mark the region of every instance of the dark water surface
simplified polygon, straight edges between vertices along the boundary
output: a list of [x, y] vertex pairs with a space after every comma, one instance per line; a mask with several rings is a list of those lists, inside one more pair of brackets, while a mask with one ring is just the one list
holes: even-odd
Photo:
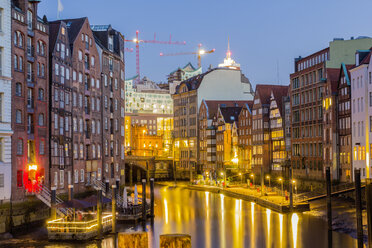
[[[228, 197], [222, 195], [164, 186], [155, 188], [155, 218], [152, 224], [150, 220], [146, 225], [146, 230], [149, 231], [150, 247], [159, 247], [159, 234], [180, 233], [190, 234], [192, 238], [192, 247], [219, 248], [262, 247], [297, 247], [313, 247], [317, 248], [328, 247], [327, 235], [327, 226], [325, 221], [307, 214], [280, 214], [252, 203]], [[19, 240], [15, 240], [11, 243], [7, 244], [0, 243], [0, 247], [37, 247], [58, 248], [66, 247], [70, 248], [81, 247], [94, 248], [98, 247], [107, 248], [116, 247], [116, 236], [107, 236], [102, 242], [94, 241], [83, 243], [66, 243], [41, 241], [32, 241], [36, 235], [32, 233]], [[356, 247], [356, 240], [345, 234], [333, 232], [333, 247]], [[118, 225], [118, 231], [142, 231], [143, 227], [140, 223], [137, 227]]]

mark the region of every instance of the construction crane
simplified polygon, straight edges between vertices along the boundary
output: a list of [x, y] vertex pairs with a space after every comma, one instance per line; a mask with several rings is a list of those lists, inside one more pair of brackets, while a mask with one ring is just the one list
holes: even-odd
[[129, 40], [125, 39], [124, 41], [126, 42], [130, 42], [135, 43], [136, 55], [136, 66], [137, 80], [141, 79], [140, 78], [140, 70], [139, 51], [139, 44], [142, 43], [164, 44], [171, 45], [184, 45], [187, 43], [184, 41], [180, 42], [176, 41], [172, 41], [171, 36], [171, 34], [169, 40], [170, 41], [162, 41], [156, 40], [156, 32], [154, 35], [154, 39], [152, 40], [143, 40], [139, 39], [139, 30], [137, 30], [136, 33], [136, 38]]
[[161, 53], [160, 52], [160, 56], [171, 56], [188, 55], [197, 55], [198, 61], [198, 67], [201, 67], [201, 56], [205, 54], [210, 54], [216, 51], [214, 50], [216, 49], [208, 50], [210, 51], [206, 51], [200, 47], [202, 47], [202, 44], [198, 44], [198, 51], [196, 52], [190, 52], [172, 53], [167, 54]]

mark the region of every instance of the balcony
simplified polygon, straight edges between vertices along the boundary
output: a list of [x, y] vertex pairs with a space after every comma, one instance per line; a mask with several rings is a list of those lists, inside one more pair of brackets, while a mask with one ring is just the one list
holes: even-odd
[[28, 61], [33, 62], [34, 62], [34, 46], [27, 46], [27, 57]]
[[34, 82], [35, 80], [34, 81], [35, 77], [34, 72], [27, 72], [27, 82]]
[[28, 124], [27, 127], [27, 134], [33, 135], [34, 133], [34, 128], [33, 124]]

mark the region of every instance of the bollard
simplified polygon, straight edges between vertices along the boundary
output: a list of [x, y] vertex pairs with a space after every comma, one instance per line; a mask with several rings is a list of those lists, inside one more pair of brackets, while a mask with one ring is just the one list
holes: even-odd
[[187, 248], [191, 248], [191, 236], [186, 234], [166, 234], [164, 235], [160, 235], [160, 248], [173, 248], [178, 247]]
[[372, 179], [368, 178], [366, 178], [366, 190], [365, 188], [366, 194], [367, 211], [367, 215], [368, 233], [368, 248], [372, 248], [372, 201]]
[[148, 248], [148, 233], [146, 232], [131, 232], [129, 233], [119, 233], [118, 238], [118, 248]]
[[356, 208], [357, 228], [357, 238], [358, 248], [363, 248], [363, 235], [362, 216], [362, 210], [361, 191], [361, 186], [360, 169], [355, 169], [354, 175], [355, 179], [355, 200]]
[[72, 200], [73, 198], [73, 185], [68, 185], [68, 200]]
[[112, 233], [116, 233], [116, 206], [117, 190], [116, 185], [112, 185]]
[[56, 187], [51, 187], [51, 217], [53, 220], [56, 219], [57, 215], [56, 214]]
[[154, 218], [154, 178], [151, 178], [150, 181], [150, 189], [151, 205], [151, 217]]
[[146, 222], [146, 179], [142, 179], [142, 221]]
[[98, 239], [102, 239], [102, 189], [100, 188], [98, 188], [97, 193], [97, 215], [98, 233]]
[[326, 179], [327, 197], [327, 213], [328, 231], [328, 246], [331, 247], [332, 243], [332, 215], [331, 196], [331, 180], [330, 171], [330, 167], [326, 167]]

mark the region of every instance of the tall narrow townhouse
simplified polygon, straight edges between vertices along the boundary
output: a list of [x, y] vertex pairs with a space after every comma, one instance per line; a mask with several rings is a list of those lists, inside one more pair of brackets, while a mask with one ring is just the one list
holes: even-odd
[[[252, 110], [252, 168], [253, 172], [258, 173], [267, 173], [274, 169], [272, 163], [273, 155], [271, 151], [271, 135], [274, 135], [274, 139], [283, 139], [283, 135], [282, 127], [276, 124], [281, 117], [278, 107], [277, 100], [272, 96], [272, 92], [278, 92], [278, 95], [283, 96], [285, 91], [287, 90], [287, 86], [261, 84], [257, 84], [255, 94]], [[272, 102], [273, 115], [272, 121], [275, 122], [274, 133], [271, 133], [270, 124], [270, 108]], [[272, 99], [276, 101], [271, 102]], [[278, 152], [280, 153], [280, 146]]]
[[[101, 108], [102, 116], [102, 142], [104, 149], [104, 153], [102, 157], [103, 169], [103, 181], [107, 184], [111, 185], [115, 184], [119, 187], [121, 178], [124, 180], [124, 121], [124, 89], [125, 85], [124, 68], [124, 38], [122, 34], [108, 25], [91, 25], [95, 39], [95, 42], [98, 50], [101, 68], [101, 79], [102, 85], [101, 89], [102, 99], [102, 104]], [[97, 135], [95, 124], [100, 121], [92, 119], [91, 124], [92, 135]], [[97, 101], [92, 97], [91, 104], [92, 112], [95, 108], [93, 103]]]
[[230, 101], [202, 100], [199, 110], [198, 118], [199, 124], [199, 142], [198, 147], [200, 155], [201, 172], [211, 172], [215, 178], [217, 170], [216, 163], [216, 141], [217, 121], [218, 107], [227, 107], [242, 106], [247, 102], [241, 101]]
[[239, 115], [238, 120], [239, 126], [238, 124], [239, 146], [238, 163], [240, 169], [246, 171], [250, 171], [252, 167], [251, 168], [252, 158], [252, 113], [253, 101], [247, 101], [242, 105], [242, 109]]
[[12, 181], [11, 162], [11, 136], [13, 132], [11, 125], [11, 104], [12, 90], [11, 86], [12, 64], [8, 62], [11, 61], [12, 47], [12, 34], [11, 25], [12, 21], [11, 10], [11, 0], [0, 0], [0, 43], [0, 201], [5, 202], [9, 201], [11, 196], [11, 185]]
[[68, 193], [68, 186], [73, 185], [72, 142], [72, 55], [70, 49], [69, 37], [67, 25], [64, 21], [56, 21], [50, 23], [49, 51], [49, 90], [50, 94], [49, 109], [50, 122], [49, 129], [50, 137], [49, 141], [50, 155], [50, 174], [53, 180], [52, 186], [56, 188], [58, 194]]
[[[74, 183], [74, 192], [84, 192], [86, 189], [86, 185], [90, 185], [94, 179], [102, 180], [102, 127], [101, 78], [101, 74], [99, 54], [97, 49], [92, 31], [89, 24], [88, 18], [83, 18], [60, 20], [66, 23], [69, 39], [69, 45], [72, 62], [72, 129], [73, 157]], [[55, 174], [53, 180], [58, 180]], [[108, 152], [108, 146], [105, 152]]]
[[243, 107], [235, 106], [231, 107], [227, 107], [221, 104], [218, 109], [217, 116], [216, 146], [216, 152], [217, 170], [223, 171], [228, 170], [234, 169], [238, 169], [238, 119], [240, 113]]
[[352, 144], [352, 165], [353, 169], [361, 169], [361, 179], [370, 178], [372, 174], [371, 169], [371, 158], [370, 154], [371, 150], [372, 104], [372, 81], [371, 52], [370, 50], [357, 50], [355, 57], [355, 68], [350, 69], [351, 87], [351, 112]]
[[351, 107], [351, 91], [350, 70], [356, 65], [345, 65], [343, 62], [341, 65], [339, 79], [338, 77], [337, 92], [337, 102], [338, 106], [337, 111], [337, 118], [338, 120], [337, 125], [338, 141], [339, 139], [338, 145], [340, 169], [340, 182], [353, 182], [352, 159], [352, 142]]
[[48, 59], [49, 50], [48, 46], [49, 42], [49, 28], [46, 18], [40, 19], [38, 16], [38, 5], [39, 1], [20, 0], [16, 1], [12, 1], [12, 72], [12, 118], [11, 122], [14, 133], [12, 137], [12, 200], [17, 201], [22, 201], [28, 193], [32, 193], [36, 190], [43, 184], [49, 186], [49, 145], [48, 143], [49, 133], [48, 129], [49, 125], [48, 108], [49, 91], [48, 84], [49, 80]]
[[288, 86], [283, 86], [281, 87], [276, 87], [276, 89], [272, 90], [270, 100], [270, 113], [269, 117], [270, 121], [270, 135], [271, 143], [269, 147], [272, 159], [271, 164], [271, 171], [279, 173], [286, 171], [286, 166], [285, 162], [287, 158], [287, 152], [285, 142], [285, 131], [284, 126], [286, 115], [286, 113], [283, 107], [284, 100], [288, 93]]

